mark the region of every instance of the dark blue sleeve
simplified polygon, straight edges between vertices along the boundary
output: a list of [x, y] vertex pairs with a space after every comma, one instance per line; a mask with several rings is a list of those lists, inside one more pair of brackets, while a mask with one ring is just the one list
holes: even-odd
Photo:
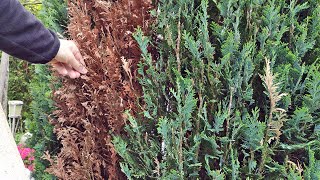
[[59, 50], [60, 44], [59, 40], [55, 34], [51, 31], [45, 28], [39, 20], [38, 20], [20, 4], [18, 0], [0, 0], [0, 50], [18, 58], [34, 63], [39, 63], [43, 64], [48, 62], [54, 58]]

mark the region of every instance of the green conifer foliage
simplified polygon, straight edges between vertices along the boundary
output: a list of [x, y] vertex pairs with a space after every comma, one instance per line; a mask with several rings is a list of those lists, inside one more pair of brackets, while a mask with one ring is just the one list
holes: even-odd
[[61, 146], [53, 132], [53, 125], [49, 121], [49, 116], [54, 109], [53, 103], [52, 96], [51, 84], [54, 79], [54, 77], [50, 75], [50, 72], [47, 66], [41, 65], [35, 65], [35, 73], [31, 82], [29, 86], [32, 98], [33, 98], [30, 108], [32, 113], [32, 119], [27, 119], [26, 124], [28, 131], [32, 133], [32, 136], [28, 142], [28, 146], [35, 149], [35, 166], [34, 177], [38, 179], [44, 179], [46, 180], [53, 179], [55, 177], [44, 171], [49, 167], [50, 163], [42, 158], [46, 151], [47, 152], [52, 155], [57, 154]]
[[[128, 110], [128, 123], [125, 129], [126, 135], [114, 137], [113, 142], [117, 151], [122, 158], [120, 165], [128, 179], [280, 179], [319, 179], [320, 161], [320, 63], [316, 60], [319, 54], [320, 6], [319, 1], [275, 0], [195, 0], [159, 0], [157, 9], [152, 12], [156, 20], [153, 29], [155, 38], [146, 37], [139, 28], [134, 35], [141, 49], [142, 60], [139, 66], [140, 81], [143, 91], [142, 113], [133, 117]], [[148, 51], [150, 45], [157, 49], [157, 55]]]

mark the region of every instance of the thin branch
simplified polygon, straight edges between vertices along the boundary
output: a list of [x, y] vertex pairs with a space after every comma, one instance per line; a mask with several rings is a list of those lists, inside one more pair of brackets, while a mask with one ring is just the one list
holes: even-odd
[[[175, 52], [176, 54], [178, 68], [178, 72], [181, 72], [181, 64], [180, 55], [180, 51], [181, 35], [181, 23], [180, 18], [179, 16], [179, 20], [177, 28], [178, 32], [177, 31], [178, 35], [176, 42], [177, 41]], [[179, 8], [179, 15], [180, 17], [181, 8]]]
[[22, 3], [23, 6], [29, 6], [42, 4], [42, 2], [25, 2], [27, 3]]
[[[229, 128], [230, 120], [232, 105], [233, 99], [235, 88], [231, 87], [230, 90], [230, 95], [228, 109], [228, 113], [226, 119], [226, 128], [225, 126], [226, 135], [225, 135], [228, 139], [229, 135]], [[227, 147], [229, 147], [230, 150], [231, 148], [231, 142], [227, 143], [224, 147], [225, 151], [224, 156], [224, 161], [225, 163], [228, 155]]]

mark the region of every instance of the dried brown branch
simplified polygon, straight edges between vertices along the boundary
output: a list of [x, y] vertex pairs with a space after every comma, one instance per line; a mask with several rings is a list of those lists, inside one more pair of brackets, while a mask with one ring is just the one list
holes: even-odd
[[142, 0], [134, 1], [121, 0], [117, 1], [86, 0], [82, 1], [78, 0], [74, 1], [69, 0], [69, 4], [70, 24], [68, 28], [71, 36], [78, 44], [86, 62], [89, 73], [77, 80], [63, 79], [63, 86], [55, 92], [55, 100], [57, 104], [58, 110], [53, 113], [59, 118], [54, 121], [55, 127], [55, 132], [63, 147], [57, 157], [53, 161], [51, 156], [46, 158], [50, 160], [52, 166], [47, 170], [61, 179], [122, 179], [123, 175], [118, 164], [118, 157], [112, 143], [112, 134], [120, 134], [125, 123], [123, 114], [126, 109], [130, 109], [133, 113], [133, 115], [139, 111], [136, 101], [136, 96], [141, 96], [141, 88], [136, 79], [137, 64], [140, 62], [140, 51], [137, 44], [132, 37], [132, 33], [138, 26], [145, 27], [144, 32], [149, 27], [150, 19], [149, 11], [152, 7], [151, 2]]

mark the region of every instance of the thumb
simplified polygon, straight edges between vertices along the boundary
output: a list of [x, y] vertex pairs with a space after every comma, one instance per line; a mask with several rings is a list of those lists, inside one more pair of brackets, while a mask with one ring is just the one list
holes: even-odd
[[85, 74], [87, 73], [87, 70], [84, 63], [82, 65], [81, 61], [83, 61], [83, 59], [79, 51], [79, 50], [73, 41], [65, 40], [60, 40], [60, 47], [57, 54], [55, 58], [57, 61], [65, 64], [69, 66], [76, 71], [80, 73]]
[[67, 59], [65, 59], [66, 64], [67, 64], [73, 68], [75, 70], [83, 74], [86, 74], [87, 73], [87, 69], [79, 62], [81, 61], [78, 61], [74, 55], [70, 50], [68, 53]]

